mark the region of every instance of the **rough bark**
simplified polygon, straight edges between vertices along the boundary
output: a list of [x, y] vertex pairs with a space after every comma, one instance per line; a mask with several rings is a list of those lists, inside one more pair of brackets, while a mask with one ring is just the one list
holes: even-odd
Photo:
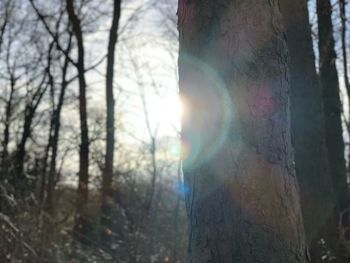
[[184, 165], [185, 187], [188, 191], [186, 201], [189, 220], [189, 241], [188, 262], [306, 262], [304, 232], [299, 201], [297, 181], [295, 174], [290, 130], [288, 56], [277, 1], [260, 0], [233, 1], [223, 0], [180, 0], [178, 8], [180, 41], [179, 68], [180, 95], [184, 98], [186, 113], [182, 121], [182, 138], [184, 146]]
[[113, 87], [114, 75], [115, 53], [115, 49], [118, 38], [119, 21], [121, 13], [121, 0], [114, 0], [112, 25], [110, 29], [108, 46], [106, 78], [106, 96], [107, 112], [106, 135], [106, 142], [105, 169], [103, 176], [102, 188], [101, 223], [103, 229], [102, 236], [103, 239], [108, 240], [110, 236], [110, 231], [112, 227], [112, 222], [111, 213], [115, 204], [114, 205], [115, 196], [112, 185], [115, 144], [115, 113], [114, 115], [115, 105]]
[[344, 155], [344, 141], [342, 135], [342, 126], [341, 119], [342, 107], [339, 94], [339, 88], [338, 75], [336, 67], [336, 61], [335, 44], [333, 36], [333, 27], [331, 17], [332, 10], [330, 0], [318, 0], [317, 3], [318, 27], [319, 43], [319, 75], [323, 91], [323, 98], [325, 115], [326, 141], [328, 152], [328, 156], [330, 171], [338, 207], [341, 211], [347, 207], [349, 199], [346, 174], [346, 167]]
[[77, 196], [75, 226], [75, 232], [78, 238], [82, 238], [82, 240], [87, 240], [83, 237], [87, 234], [87, 229], [86, 206], [88, 198], [88, 190], [89, 176], [88, 172], [89, 164], [89, 139], [88, 130], [86, 98], [85, 64], [84, 59], [85, 54], [84, 45], [83, 34], [79, 17], [76, 14], [73, 2], [73, 0], [66, 0], [66, 7], [70, 22], [72, 26], [78, 49], [78, 59], [76, 66], [78, 71], [79, 89], [79, 104], [80, 126], [80, 132], [81, 130], [80, 139], [81, 141], [79, 155], [79, 176]]
[[[336, 204], [331, 186], [332, 184], [329, 171], [327, 151], [325, 137], [325, 133], [322, 89], [319, 82], [315, 66], [315, 59], [308, 13], [307, 0], [281, 0], [280, 4], [287, 35], [287, 42], [290, 53], [290, 61], [289, 66], [290, 70], [291, 98], [291, 123], [295, 153], [296, 173], [300, 187], [301, 203], [306, 236], [311, 256], [313, 262], [320, 262], [321, 258], [326, 254], [320, 242], [321, 237], [325, 240], [328, 250], [334, 244], [337, 236], [337, 223], [335, 219], [336, 211]], [[332, 249], [332, 255], [336, 256], [337, 250]]]

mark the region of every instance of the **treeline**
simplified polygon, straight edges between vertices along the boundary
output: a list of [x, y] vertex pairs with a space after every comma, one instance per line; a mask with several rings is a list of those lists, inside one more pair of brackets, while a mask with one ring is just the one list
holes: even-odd
[[[149, 26], [162, 39], [168, 40], [156, 44], [172, 56], [176, 51], [176, 45], [170, 43], [177, 37], [156, 29], [162, 22], [174, 26], [170, 11], [174, 7], [171, 3], [147, 1], [141, 4], [137, 1], [126, 2], [116, 1], [104, 2], [92, 0], [70, 1], [5, 0], [0, 2], [0, 81], [1, 85], [0, 102], [1, 117], [0, 178], [0, 254], [1, 262], [120, 262], [183, 261], [185, 250], [184, 232], [185, 228], [183, 196], [181, 192], [181, 172], [178, 167], [179, 154], [169, 155], [169, 146], [178, 144], [178, 132], [175, 127], [170, 141], [157, 135], [157, 128], [150, 120], [147, 93], [163, 93], [155, 82], [144, 76], [155, 70], [141, 64], [140, 55], [131, 51], [134, 47], [138, 48], [151, 38], [140, 29], [142, 20], [149, 21], [153, 11], [160, 18]], [[125, 120], [129, 110], [121, 105], [129, 100], [139, 104], [138, 112], [144, 115], [134, 129], [144, 129], [140, 131], [127, 130]], [[134, 44], [133, 37], [139, 41], [138, 46]]]

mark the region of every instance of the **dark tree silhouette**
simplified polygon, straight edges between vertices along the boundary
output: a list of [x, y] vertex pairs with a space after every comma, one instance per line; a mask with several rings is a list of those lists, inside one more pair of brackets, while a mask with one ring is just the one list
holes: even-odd
[[107, 112], [106, 119], [107, 117], [106, 126], [106, 143], [105, 164], [103, 176], [102, 189], [101, 219], [103, 237], [102, 238], [106, 240], [110, 239], [110, 233], [112, 226], [112, 222], [111, 213], [113, 209], [116, 196], [117, 193], [113, 190], [112, 183], [114, 170], [113, 170], [115, 146], [115, 110], [114, 87], [113, 83], [114, 79], [115, 51], [116, 43], [117, 45], [119, 23], [121, 12], [121, 0], [114, 0], [112, 22], [109, 34], [106, 77], [106, 98]]
[[331, 16], [332, 12], [331, 4], [329, 0], [318, 0], [317, 5], [319, 48], [319, 75], [323, 91], [323, 97], [325, 117], [326, 133], [326, 141], [328, 152], [328, 158], [330, 167], [330, 171], [337, 202], [338, 209], [341, 210], [345, 209], [349, 203], [349, 197], [346, 173], [346, 167], [344, 155], [344, 142], [342, 134], [342, 125], [341, 121], [342, 107], [340, 99], [338, 75], [336, 67], [336, 59], [335, 44], [333, 36], [333, 28]]
[[[295, 153], [296, 173], [300, 186], [301, 204], [306, 235], [308, 244], [310, 251], [312, 262], [320, 262], [328, 249], [332, 248], [332, 255], [327, 255], [330, 256], [340, 258], [339, 252], [336, 245], [332, 245], [337, 243], [337, 233], [336, 206], [329, 170], [326, 142], [325, 139], [325, 125], [324, 118], [322, 89], [320, 85], [316, 71], [311, 31], [309, 23], [308, 4], [306, 0], [297, 0], [293, 1], [283, 0], [280, 3], [288, 40], [287, 42], [290, 53], [291, 95], [291, 118], [292, 130]], [[327, 249], [319, 242], [322, 238], [326, 243]]]
[[80, 157], [79, 166], [79, 176], [76, 209], [76, 215], [75, 232], [78, 238], [86, 241], [85, 236], [87, 232], [88, 225], [86, 215], [86, 206], [88, 199], [89, 169], [89, 145], [88, 124], [87, 119], [86, 96], [85, 63], [84, 59], [85, 53], [83, 35], [80, 20], [76, 13], [73, 0], [66, 0], [66, 7], [68, 15], [78, 47], [78, 60], [76, 65], [78, 73], [79, 87], [79, 104], [80, 126], [80, 141], [79, 159]]

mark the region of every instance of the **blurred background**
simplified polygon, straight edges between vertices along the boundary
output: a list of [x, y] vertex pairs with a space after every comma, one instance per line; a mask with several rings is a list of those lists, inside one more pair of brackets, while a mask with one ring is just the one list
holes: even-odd
[[[180, 145], [179, 140], [181, 105], [178, 97], [177, 76], [177, 54], [176, 1], [131, 0], [117, 1], [82, 0], [74, 1], [56, 0], [52, 1], [2, 0], [0, 4], [0, 171], [0, 262], [184, 262], [186, 248], [184, 198], [180, 165]], [[112, 145], [113, 153], [107, 151], [106, 144]], [[113, 109], [114, 114], [107, 113], [107, 105]], [[106, 166], [111, 166], [112, 170], [107, 171]]]

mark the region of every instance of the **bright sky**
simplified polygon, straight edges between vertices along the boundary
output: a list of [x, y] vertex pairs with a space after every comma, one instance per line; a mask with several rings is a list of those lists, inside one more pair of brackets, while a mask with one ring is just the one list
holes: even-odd
[[[121, 35], [117, 45], [115, 75], [116, 123], [122, 122], [122, 130], [117, 130], [116, 137], [118, 142], [130, 145], [137, 143], [141, 140], [145, 142], [149, 141], [149, 134], [145, 114], [146, 109], [151, 132], [159, 139], [164, 138], [177, 138], [180, 127], [180, 118], [182, 107], [178, 96], [177, 65], [177, 39], [170, 39], [164, 35], [165, 28], [161, 28], [160, 14], [152, 8], [142, 16], [141, 20], [135, 22], [135, 26], [131, 32], [125, 31]], [[90, 118], [103, 119], [105, 108], [105, 72], [106, 62], [104, 61], [97, 69], [86, 74], [88, 86], [87, 94]], [[106, 21], [96, 34], [86, 36], [86, 61], [87, 65], [93, 61], [98, 61], [105, 53], [107, 49], [107, 35], [111, 21]], [[75, 132], [79, 130], [78, 113], [77, 105], [65, 107], [64, 124], [74, 127]], [[150, 0], [133, 0], [124, 4], [121, 26], [125, 25], [126, 21], [140, 5], [144, 5]], [[72, 162], [67, 162], [67, 169], [76, 171], [75, 162], [72, 158]], [[176, 4], [174, 0], [174, 5], [170, 7], [170, 13], [175, 16], [176, 12]], [[105, 126], [101, 122], [99, 129], [104, 130]], [[73, 85], [70, 89], [77, 93], [77, 89]], [[144, 96], [145, 105], [141, 97], [142, 92]], [[90, 137], [94, 129], [91, 127]], [[172, 150], [174, 145], [168, 145]], [[172, 144], [177, 144], [175, 140]]]

